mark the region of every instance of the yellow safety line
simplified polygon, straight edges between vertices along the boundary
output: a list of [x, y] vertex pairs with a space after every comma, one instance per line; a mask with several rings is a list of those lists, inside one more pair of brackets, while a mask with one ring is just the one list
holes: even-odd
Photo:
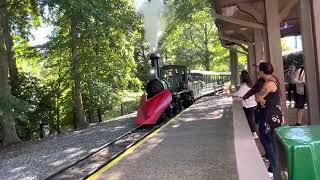
[[184, 112], [185, 112], [190, 109], [188, 108], [180, 113], [180, 114], [169, 121], [164, 125], [155, 131], [144, 138], [139, 142], [125, 151], [125, 152], [115, 159], [99, 170], [95, 173], [91, 175], [88, 179], [89, 180], [95, 180], [99, 178], [99, 176], [100, 176], [108, 170], [115, 165], [124, 158], [129, 155], [137, 148], [149, 139], [158, 133], [159, 131], [167, 126], [172, 122]]

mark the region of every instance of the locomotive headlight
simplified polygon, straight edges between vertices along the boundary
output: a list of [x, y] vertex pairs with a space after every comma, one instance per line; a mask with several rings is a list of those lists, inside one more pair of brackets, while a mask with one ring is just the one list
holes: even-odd
[[150, 72], [151, 74], [155, 74], [155, 70], [153, 69], [151, 69]]

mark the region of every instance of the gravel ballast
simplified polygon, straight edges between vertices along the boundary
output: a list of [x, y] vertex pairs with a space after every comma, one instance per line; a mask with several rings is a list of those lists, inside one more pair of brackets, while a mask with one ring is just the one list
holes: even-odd
[[66, 135], [54, 138], [54, 139], [30, 142], [25, 143], [0, 150], [0, 179], [43, 179], [47, 177], [51, 174], [79, 159], [114, 139], [132, 129], [136, 127], [134, 122], [135, 114], [124, 116], [111, 121], [92, 126], [87, 129], [70, 133]]

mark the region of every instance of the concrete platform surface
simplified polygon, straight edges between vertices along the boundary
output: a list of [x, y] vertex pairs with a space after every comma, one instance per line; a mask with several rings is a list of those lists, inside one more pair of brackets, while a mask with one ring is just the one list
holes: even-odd
[[[150, 179], [154, 180], [173, 179], [199, 179], [218, 180], [253, 179], [268, 179], [266, 171], [250, 133], [245, 133], [235, 132], [241, 136], [241, 141], [236, 141], [242, 143], [246, 138], [250, 140], [242, 145], [250, 146], [244, 149], [248, 153], [241, 153], [241, 144], [235, 144], [234, 133], [234, 125], [231, 99], [222, 97], [207, 97], [202, 99], [190, 108], [186, 110], [169, 123], [158, 132], [154, 134], [146, 140], [130, 150], [125, 155], [106, 166], [88, 179], [99, 179], [118, 180], [122, 179], [131, 180], [143, 180]], [[249, 163], [249, 167], [240, 168], [237, 166], [246, 166], [246, 157], [251, 152], [255, 153], [252, 159], [259, 161], [260, 165]], [[241, 127], [240, 131], [249, 131], [248, 125], [241, 126], [238, 122], [238, 127]], [[256, 167], [252, 170], [258, 171], [248, 175], [248, 169], [252, 166]], [[243, 155], [244, 157], [239, 164], [236, 155]], [[239, 108], [235, 110], [240, 114]], [[242, 122], [247, 123], [243, 119]], [[240, 174], [244, 178], [239, 177]]]

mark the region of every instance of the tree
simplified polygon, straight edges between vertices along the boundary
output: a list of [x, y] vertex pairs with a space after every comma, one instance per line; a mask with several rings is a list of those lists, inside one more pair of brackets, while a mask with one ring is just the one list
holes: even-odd
[[[10, 86], [11, 91], [5, 90], [3, 98], [8, 100], [2, 102], [5, 104], [9, 103], [10, 91], [12, 95], [16, 96], [20, 93], [17, 90], [19, 86], [18, 81], [18, 72], [15, 55], [14, 49], [13, 32], [17, 35], [25, 37], [29, 35], [31, 24], [36, 25], [38, 14], [37, 16], [36, 2], [33, 0], [22, 0], [18, 1], [10, 0], [1, 0], [0, 3], [1, 7], [0, 11], [1, 15], [0, 23], [1, 27], [1, 33], [0, 35], [2, 39], [2, 53], [5, 53], [2, 58], [6, 57], [2, 60], [8, 65], [8, 72], [10, 75], [10, 84], [3, 86], [6, 90]], [[2, 115], [3, 127], [2, 131], [3, 131], [5, 138], [4, 144], [16, 143], [19, 139], [16, 134], [16, 131], [14, 119], [10, 115], [6, 114], [9, 116]], [[3, 74], [3, 75], [4, 81], [7, 81], [7, 75]], [[6, 67], [3, 73], [7, 72]]]
[[[161, 52], [166, 54], [171, 58], [165, 63], [175, 63], [187, 65], [192, 68], [208, 70], [223, 71], [227, 71], [228, 69], [227, 62], [228, 64], [228, 51], [222, 47], [221, 47], [219, 39], [217, 34], [217, 30], [210, 14], [210, 7], [204, 7], [203, 3], [194, 3], [186, 17], [181, 16], [182, 20], [177, 20], [179, 23], [173, 27], [172, 24], [166, 32], [165, 36], [162, 40]], [[177, 8], [184, 7], [184, 5], [178, 4]], [[197, 7], [200, 11], [196, 11]], [[178, 13], [179, 17], [179, 9], [177, 9]], [[184, 14], [187, 12], [181, 12]]]
[[295, 49], [291, 47], [289, 42], [288, 38], [282, 38], [281, 40], [282, 52], [286, 52], [294, 50]]
[[14, 34], [26, 39], [30, 35], [30, 31], [31, 27], [35, 27], [39, 26], [39, 15], [37, 7], [37, 2], [34, 0], [18, 0], [20, 1], [12, 0], [1, 0], [0, 3], [5, 5], [1, 9], [3, 15], [3, 19], [1, 23], [3, 27], [3, 31], [8, 59], [9, 70], [10, 78], [11, 94], [15, 96], [19, 94], [16, 89], [17, 89], [19, 85], [17, 80], [18, 76], [18, 71], [15, 54], [14, 47], [14, 43], [13, 36]]
[[14, 119], [13, 121], [12, 116], [10, 116], [11, 111], [10, 107], [9, 110], [7, 105], [11, 106], [10, 105], [10, 97], [9, 82], [8, 73], [9, 75], [8, 58], [5, 44], [5, 40], [3, 24], [4, 16], [3, 11], [0, 10], [0, 64], [0, 98], [1, 102], [0, 119], [2, 129], [3, 137], [4, 135], [3, 142], [4, 145], [9, 144], [15, 143], [20, 141], [16, 133]]
[[76, 11], [71, 13], [71, 31], [70, 35], [71, 39], [71, 54], [72, 52], [71, 59], [72, 75], [74, 82], [75, 103], [77, 126], [79, 129], [85, 128], [89, 125], [88, 124], [86, 120], [86, 116], [84, 115], [82, 99], [81, 90], [81, 86], [80, 84], [81, 80], [80, 67], [80, 63], [78, 57], [78, 50], [77, 52], [78, 44], [78, 20], [77, 13]]
[[[49, 6], [50, 12], [50, 16], [49, 20], [56, 28], [49, 44], [48, 55], [50, 56], [50, 60], [55, 59], [56, 64], [51, 65], [65, 72], [70, 72], [71, 76], [65, 74], [64, 78], [72, 80], [74, 85], [70, 89], [70, 81], [60, 85], [75, 92], [74, 101], [77, 116], [75, 121], [78, 127], [83, 127], [87, 126], [85, 113], [89, 114], [90, 120], [94, 111], [100, 112], [112, 107], [112, 103], [116, 103], [118, 92], [127, 88], [128, 84], [138, 82], [128, 74], [134, 73], [135, 65], [133, 59], [133, 48], [131, 43], [135, 37], [135, 32], [139, 23], [137, 16], [126, 0], [110, 2], [101, 0], [93, 1], [87, 0], [75, 1], [57, 1], [51, 0], [45, 2], [44, 7]], [[65, 66], [67, 57], [69, 52], [71, 56], [70, 66]]]

